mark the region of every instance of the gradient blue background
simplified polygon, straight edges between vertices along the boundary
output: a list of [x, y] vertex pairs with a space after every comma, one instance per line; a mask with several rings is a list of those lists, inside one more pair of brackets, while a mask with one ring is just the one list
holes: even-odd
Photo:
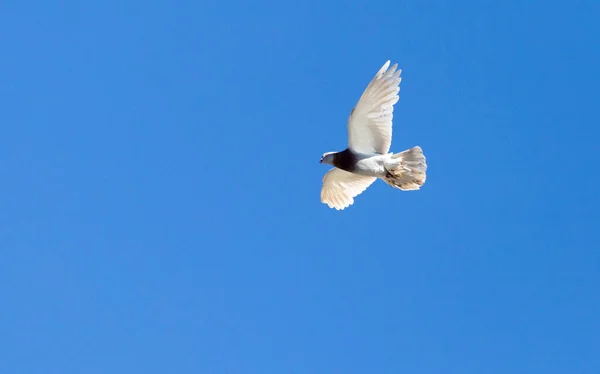
[[[0, 5], [0, 213], [0, 373], [257, 373], [392, 373], [600, 373], [600, 205], [598, 194], [600, 67], [598, 1], [374, 1], [358, 3], [257, 1], [6, 1]], [[331, 210], [319, 202], [320, 180], [329, 167], [317, 163], [322, 153], [346, 147], [346, 118], [367, 83], [388, 58], [404, 69], [392, 148], [395, 152], [420, 144], [429, 160], [428, 181], [420, 192], [399, 192], [378, 181], [345, 212]]]

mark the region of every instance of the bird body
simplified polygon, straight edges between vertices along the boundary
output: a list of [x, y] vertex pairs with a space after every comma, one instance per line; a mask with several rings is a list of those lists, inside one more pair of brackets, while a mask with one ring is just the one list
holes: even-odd
[[321, 193], [321, 201], [330, 207], [341, 211], [354, 203], [354, 197], [366, 190], [376, 179], [381, 179], [390, 186], [402, 190], [418, 190], [425, 183], [427, 166], [425, 157], [421, 148], [417, 146], [399, 153], [390, 153], [392, 130], [393, 106], [398, 101], [398, 97], [401, 70], [397, 70], [397, 63], [389, 69], [390, 61], [387, 61], [368, 85], [348, 118], [348, 131], [349, 141], [348, 148], [340, 152], [330, 152], [323, 154], [320, 162], [335, 166], [324, 175]]
[[342, 170], [362, 176], [381, 177], [385, 175], [384, 161], [391, 155], [370, 154], [366, 154], [355, 152], [348, 148], [341, 152], [333, 153], [333, 158], [332, 165]]

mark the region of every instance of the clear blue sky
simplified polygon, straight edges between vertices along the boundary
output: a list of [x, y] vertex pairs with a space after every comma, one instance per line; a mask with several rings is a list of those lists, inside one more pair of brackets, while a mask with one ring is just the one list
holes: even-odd
[[[600, 204], [598, 196], [600, 68], [598, 1], [372, 1], [359, 3], [255, 1], [8, 1], [0, 5], [0, 169], [0, 372], [8, 374], [178, 373], [303, 374], [563, 373], [596, 374], [600, 372]], [[318, 164], [322, 153], [346, 148], [346, 118], [367, 83], [388, 58], [404, 69], [399, 101], [395, 108], [393, 151], [421, 145], [428, 159], [428, 181], [420, 192], [399, 192], [378, 181], [342, 213], [319, 203], [321, 179], [329, 167]]]

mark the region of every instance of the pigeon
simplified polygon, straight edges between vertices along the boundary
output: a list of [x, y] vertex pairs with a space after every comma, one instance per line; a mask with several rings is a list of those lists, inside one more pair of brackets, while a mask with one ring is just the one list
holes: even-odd
[[354, 198], [363, 192], [379, 178], [393, 188], [405, 191], [418, 190], [425, 184], [427, 167], [426, 158], [419, 146], [397, 153], [389, 152], [392, 136], [393, 107], [399, 99], [398, 93], [401, 80], [401, 71], [395, 63], [391, 68], [389, 59], [380, 69], [368, 85], [348, 118], [348, 147], [340, 152], [327, 152], [322, 155], [320, 162], [334, 166], [322, 177], [321, 202], [337, 210], [343, 210], [354, 203]]

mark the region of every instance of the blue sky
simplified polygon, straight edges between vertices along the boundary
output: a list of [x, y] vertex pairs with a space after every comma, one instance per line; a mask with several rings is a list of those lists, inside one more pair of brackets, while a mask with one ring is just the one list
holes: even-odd
[[[259, 1], [59, 1], [5, 1], [0, 7], [0, 103], [2, 181], [0, 185], [0, 373], [308, 373], [381, 374], [412, 373], [600, 373], [600, 203], [598, 197], [598, 136], [600, 4], [596, 1], [415, 1], [409, 2]], [[404, 69], [399, 101], [395, 108], [393, 151], [421, 145], [428, 160], [428, 181], [420, 192], [399, 192], [378, 181], [342, 213], [319, 203], [321, 180], [328, 167], [318, 163], [322, 153], [346, 148], [346, 118], [367, 83], [388, 58]]]

